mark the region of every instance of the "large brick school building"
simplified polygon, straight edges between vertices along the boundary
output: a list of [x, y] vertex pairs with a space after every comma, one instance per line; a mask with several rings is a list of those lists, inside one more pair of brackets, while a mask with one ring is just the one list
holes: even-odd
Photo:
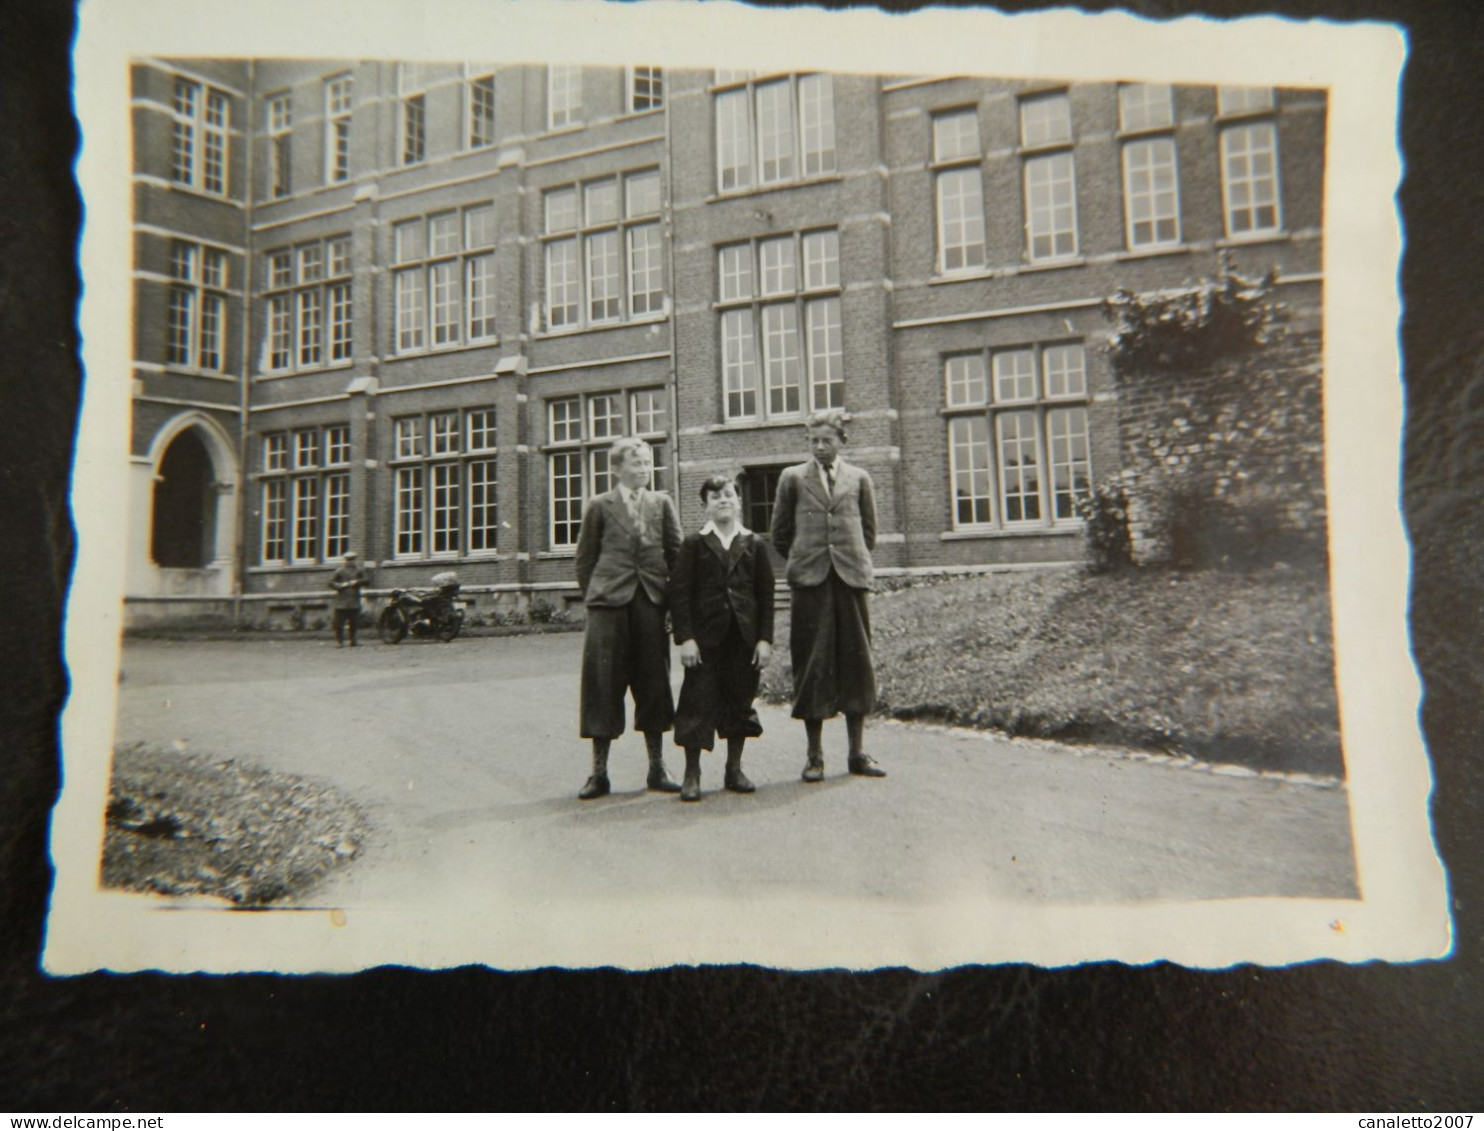
[[1326, 97], [1315, 90], [564, 66], [191, 60], [143, 60], [133, 68], [135, 346], [127, 596], [131, 620], [249, 604], [246, 613], [321, 599], [336, 559], [354, 547], [372, 567], [376, 587], [415, 584], [452, 567], [481, 602], [573, 601], [572, 559], [584, 502], [610, 485], [606, 448], [618, 435], [641, 434], [655, 445], [658, 487], [674, 492], [687, 528], [699, 523], [698, 482], [718, 469], [741, 473], [749, 526], [766, 531], [778, 470], [807, 456], [801, 420], [815, 408], [846, 407], [854, 420], [846, 456], [874, 475], [880, 512], [879, 569], [935, 571], [1064, 564], [1082, 555], [1074, 496], [1120, 467], [1119, 403], [1099, 304], [1117, 290], [1154, 291], [1212, 276], [1225, 249], [1245, 274], [1278, 269], [1285, 304], [1318, 325]]

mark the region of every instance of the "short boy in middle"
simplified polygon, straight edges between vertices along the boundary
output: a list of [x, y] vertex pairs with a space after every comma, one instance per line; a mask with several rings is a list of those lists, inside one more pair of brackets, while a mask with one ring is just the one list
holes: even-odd
[[712, 751], [718, 733], [728, 743], [724, 787], [736, 793], [752, 793], [755, 788], [741, 768], [745, 739], [762, 734], [753, 706], [761, 673], [770, 661], [774, 622], [774, 573], [766, 544], [741, 524], [741, 502], [733, 478], [714, 474], [700, 486], [706, 521], [699, 532], [685, 537], [671, 575], [670, 608], [673, 633], [685, 673], [675, 720], [675, 742], [685, 749], [686, 764], [680, 800], [700, 801], [700, 760], [702, 750]]

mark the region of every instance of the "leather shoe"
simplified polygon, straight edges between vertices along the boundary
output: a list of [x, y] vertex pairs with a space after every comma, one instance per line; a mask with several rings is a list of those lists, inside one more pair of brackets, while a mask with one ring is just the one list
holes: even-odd
[[684, 780], [684, 784], [680, 789], [680, 800], [684, 802], [699, 802], [702, 797], [699, 776], [694, 777], [687, 775]]
[[806, 782], [821, 782], [824, 777], [824, 768], [822, 760], [810, 759], [806, 763], [801, 779]]
[[607, 775], [591, 775], [578, 795], [579, 800], [590, 800], [607, 795], [610, 791], [610, 783]]
[[735, 773], [729, 772], [724, 775], [724, 786], [727, 791], [746, 794], [755, 792], [755, 786], [739, 768]]
[[859, 776], [872, 777], [886, 777], [886, 771], [876, 763], [872, 757], [865, 753], [849, 757], [848, 764], [849, 773]]
[[681, 786], [672, 780], [665, 771], [661, 769], [649, 773], [646, 784], [649, 791], [668, 793], [677, 793], [681, 792]]

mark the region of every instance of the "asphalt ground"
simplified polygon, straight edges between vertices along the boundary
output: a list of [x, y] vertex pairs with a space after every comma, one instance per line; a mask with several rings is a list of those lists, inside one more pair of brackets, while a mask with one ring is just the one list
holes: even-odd
[[[1061, 904], [1277, 896], [1352, 898], [1356, 892], [1346, 792], [1341, 784], [1156, 760], [1125, 750], [1071, 747], [936, 727], [872, 721], [865, 745], [890, 773], [884, 780], [847, 775], [842, 721], [826, 724], [826, 781], [802, 783], [803, 729], [783, 708], [760, 706], [765, 735], [749, 743], [744, 765], [758, 792], [738, 796], [721, 790], [721, 751], [706, 756], [700, 804], [646, 791], [643, 738], [631, 733], [613, 744], [610, 797], [584, 803], [575, 798], [589, 771], [589, 751], [575, 731], [581, 634], [381, 643], [372, 639], [351, 650], [319, 637], [197, 642], [130, 641], [124, 649], [118, 740], [167, 743], [334, 783], [363, 809], [375, 830], [360, 856], [304, 898], [344, 906], [447, 898], [480, 883], [570, 895], [686, 889], [784, 895], [825, 884], [833, 893], [909, 903], [970, 893], [997, 901]], [[670, 771], [678, 778], [683, 755], [667, 744]]]

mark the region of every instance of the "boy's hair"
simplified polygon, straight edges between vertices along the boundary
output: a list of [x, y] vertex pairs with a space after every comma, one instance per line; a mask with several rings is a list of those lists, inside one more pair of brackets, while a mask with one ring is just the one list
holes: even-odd
[[699, 494], [703, 504], [707, 502], [710, 494], [719, 493], [728, 485], [736, 487], [736, 482], [734, 477], [722, 474], [715, 474], [707, 478], [701, 485]]
[[849, 415], [844, 409], [828, 409], [815, 412], [808, 417], [805, 424], [806, 430], [818, 427], [828, 427], [835, 431], [841, 443], [848, 443], [847, 426], [849, 422]]
[[626, 459], [630, 453], [641, 450], [652, 453], [651, 447], [645, 440], [635, 437], [624, 437], [614, 442], [609, 451], [610, 461], [610, 466], [617, 467]]

